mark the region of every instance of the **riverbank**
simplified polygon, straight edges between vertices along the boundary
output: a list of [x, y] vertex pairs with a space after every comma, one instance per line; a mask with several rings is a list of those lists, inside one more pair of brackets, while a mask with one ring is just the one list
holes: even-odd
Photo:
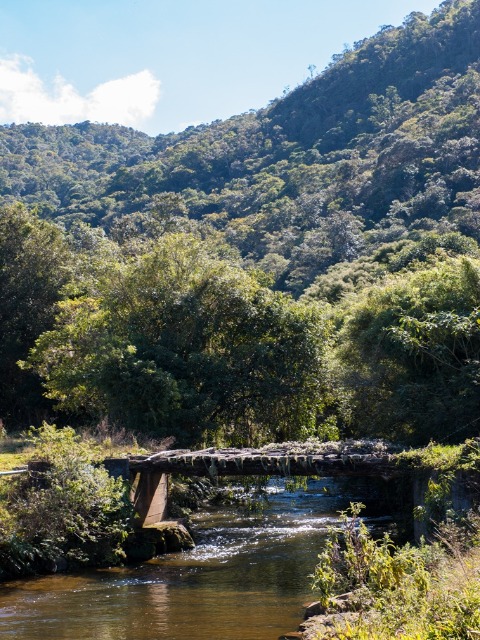
[[[54, 425], [44, 423], [40, 428], [31, 430], [22, 443], [14, 443], [16, 450], [8, 452], [14, 455], [28, 456], [44, 466], [42, 472], [9, 477], [0, 483], [0, 579], [43, 573], [65, 568], [116, 565], [126, 558], [123, 546], [134, 527], [135, 513], [129, 499], [127, 487], [123, 480], [110, 477], [104, 468], [96, 464], [101, 447], [95, 440], [82, 438], [71, 428], [56, 429]], [[14, 447], [7, 439], [7, 446]]]
[[419, 546], [396, 546], [388, 537], [374, 541], [355, 512], [344, 520], [342, 529], [332, 533], [315, 570], [314, 585], [321, 599], [306, 606], [306, 620], [297, 631], [280, 636], [281, 640], [354, 640], [391, 640], [394, 636], [408, 640], [470, 640], [480, 635], [480, 439], [474, 439], [457, 446], [430, 445], [424, 449], [407, 452], [398, 456], [398, 464], [415, 472], [414, 487], [416, 534], [423, 533], [430, 543], [421, 538]]
[[[122, 456], [145, 453], [132, 436], [117, 434], [113, 438], [108, 431], [80, 435], [68, 427], [61, 429], [45, 423], [38, 429], [32, 429], [26, 437], [8, 437], [4, 434], [0, 441], [0, 462], [5, 473], [0, 479], [0, 580], [52, 573], [77, 571], [81, 568], [112, 566], [148, 560], [158, 555], [194, 548], [194, 543], [185, 522], [173, 518], [185, 515], [186, 505], [192, 506], [197, 494], [188, 487], [177, 486], [175, 491], [177, 512], [172, 519], [146, 528], [142, 527], [131, 502], [130, 485], [122, 477], [112, 478], [100, 462], [108, 456]], [[28, 472], [12, 475], [12, 470], [19, 467], [25, 468], [29, 464]], [[167, 443], [149, 443], [159, 449]]]
[[[476, 631], [476, 619], [467, 613], [476, 601], [479, 587], [475, 580], [479, 570], [478, 560], [471, 548], [471, 540], [478, 541], [479, 525], [474, 519], [453, 523], [451, 511], [459, 472], [473, 480], [469, 493], [475, 493], [474, 479], [480, 467], [480, 442], [471, 440], [458, 447], [430, 447], [398, 456], [398, 467], [416, 471], [424, 480], [425, 494], [417, 505], [416, 514], [429, 521], [435, 512], [447, 518], [451, 529], [442, 533], [444, 541], [449, 542], [451, 559], [439, 545], [433, 544], [427, 547], [396, 547], [390, 539], [352, 547], [351, 557], [358, 559], [359, 551], [364, 554], [364, 576], [351, 584], [339, 578], [335, 590], [325, 591], [323, 582], [331, 579], [327, 564], [316, 571], [316, 582], [325, 592], [322, 617], [309, 621], [301, 631], [295, 632], [310, 640], [324, 637], [341, 638], [392, 638], [398, 633], [407, 638], [409, 618], [425, 614], [425, 638], [430, 638], [428, 629], [433, 623], [429, 613], [433, 607], [444, 621], [453, 615], [448, 607], [451, 599], [459, 608], [464, 601], [468, 605], [460, 622], [470, 625], [467, 632]], [[121, 481], [114, 480], [93, 464], [91, 445], [82, 441], [69, 428], [59, 431], [45, 424], [36, 436], [36, 456], [52, 462], [52, 472], [34, 488], [20, 482], [7, 498], [6, 516], [0, 520], [0, 565], [7, 563], [6, 575], [24, 575], [34, 571], [55, 571], [66, 568], [113, 565], [126, 560], [145, 560], [168, 550], [167, 528], [149, 530], [146, 541], [133, 541], [131, 548], [143, 548], [136, 557], [128, 556], [128, 538], [134, 530], [134, 514]], [[458, 589], [450, 598], [432, 588], [432, 584], [450, 584], [457, 570], [450, 559], [457, 560], [458, 567], [470, 567], [463, 582], [457, 580]], [[341, 612], [335, 596], [346, 591], [347, 586], [355, 590], [354, 607], [350, 600], [347, 620], [343, 601]], [[394, 619], [395, 628], [386, 627], [385, 616], [396, 610], [408, 612], [408, 619], [398, 628], [399, 615]], [[342, 548], [327, 542], [327, 550]], [[384, 627], [389, 629], [385, 636], [378, 635]], [[72, 537], [72, 513], [76, 531]], [[357, 635], [348, 636], [352, 627]], [[308, 569], [302, 577], [307, 582]], [[366, 534], [360, 540], [370, 540]], [[288, 575], [293, 575], [289, 564]]]
[[[423, 591], [411, 584], [401, 583], [394, 589], [376, 591], [367, 590], [351, 595], [350, 599], [344, 597], [325, 609], [324, 613], [309, 618], [302, 624], [298, 635], [286, 634], [282, 639], [300, 638], [304, 640], [390, 640], [395, 637], [400, 637], [404, 640], [469, 640], [480, 636], [480, 549], [474, 548], [467, 551], [458, 547], [458, 541], [444, 540], [451, 553], [437, 547], [431, 551], [432, 563], [428, 571], [428, 585]], [[478, 545], [478, 529], [475, 541]]]

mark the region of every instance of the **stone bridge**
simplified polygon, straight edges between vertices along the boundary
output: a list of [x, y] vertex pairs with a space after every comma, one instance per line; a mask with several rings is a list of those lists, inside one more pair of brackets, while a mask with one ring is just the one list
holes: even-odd
[[198, 451], [184, 450], [163, 451], [147, 456], [130, 457], [130, 470], [142, 473], [175, 473], [187, 476], [208, 476], [214, 478], [220, 476], [272, 475], [285, 477], [292, 476], [390, 476], [398, 473], [394, 455], [400, 449], [381, 441], [347, 441], [318, 444], [300, 443], [289, 443], [282, 445], [270, 445], [260, 449], [219, 449], [211, 448]]
[[160, 522], [166, 518], [168, 495], [168, 475], [175, 474], [186, 476], [217, 478], [221, 476], [268, 476], [373, 477], [389, 479], [401, 474], [394, 455], [399, 452], [399, 448], [378, 440], [322, 443], [290, 443], [269, 445], [260, 449], [210, 448], [198, 451], [184, 450], [161, 451], [147, 456], [132, 456], [127, 459], [110, 459], [105, 461], [105, 465], [113, 475], [121, 475], [132, 482], [132, 500], [140, 518], [139, 524], [146, 526]]

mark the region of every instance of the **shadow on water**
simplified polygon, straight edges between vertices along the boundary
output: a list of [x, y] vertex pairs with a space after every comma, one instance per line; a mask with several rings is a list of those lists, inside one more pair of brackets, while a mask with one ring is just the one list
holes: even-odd
[[348, 507], [350, 501], [363, 500], [370, 494], [370, 502], [375, 503], [374, 493], [366, 483], [345, 483], [338, 480], [309, 481], [308, 489], [287, 493], [281, 488], [272, 490], [268, 506], [261, 515], [248, 517], [231, 508], [223, 508], [195, 515], [194, 525], [197, 535], [197, 548], [190, 552], [163, 556], [140, 566], [90, 572], [79, 576], [51, 576], [0, 585], [0, 637], [4, 640], [164, 640], [274, 640], [282, 633], [296, 628], [301, 618], [301, 603], [312, 598], [308, 576], [312, 572], [328, 526], [337, 522], [337, 512]]

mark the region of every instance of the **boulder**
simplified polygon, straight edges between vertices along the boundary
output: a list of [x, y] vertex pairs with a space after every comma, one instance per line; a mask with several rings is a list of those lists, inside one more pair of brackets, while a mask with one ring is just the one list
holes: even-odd
[[304, 604], [304, 620], [307, 620], [315, 616], [321, 616], [336, 613], [340, 613], [350, 611], [356, 611], [365, 607], [365, 595], [360, 588], [359, 590], [353, 591], [330, 598], [329, 602], [327, 606], [318, 601]]
[[301, 625], [302, 634], [301, 637], [304, 640], [325, 640], [338, 637], [337, 631], [348, 623], [352, 623], [358, 619], [360, 613], [347, 612], [342, 613], [323, 615], [312, 617]]
[[168, 553], [173, 553], [193, 549], [195, 544], [185, 525], [177, 521], [166, 521], [144, 527], [133, 532], [129, 537], [125, 546], [127, 557], [130, 561], [146, 561], [156, 556]]
[[166, 521], [144, 527], [143, 531], [149, 532], [153, 539], [157, 541], [158, 550], [158, 554], [167, 553], [172, 553], [194, 549], [195, 544], [189, 532], [184, 524], [179, 521]]
[[304, 613], [304, 621], [312, 617], [321, 615], [325, 614], [327, 610], [325, 606], [321, 603], [317, 601], [309, 603], [305, 603], [303, 606], [305, 610]]

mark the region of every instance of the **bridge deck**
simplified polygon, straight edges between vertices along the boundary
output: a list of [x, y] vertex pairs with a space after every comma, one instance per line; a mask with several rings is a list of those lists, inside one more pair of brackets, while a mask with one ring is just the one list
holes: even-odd
[[270, 445], [261, 449], [220, 449], [210, 448], [199, 451], [181, 450], [164, 451], [148, 456], [138, 456], [130, 458], [130, 471], [135, 472], [157, 472], [190, 476], [235, 476], [258, 475], [287, 476], [372, 476], [389, 478], [400, 474], [395, 455], [399, 449], [382, 441], [347, 441], [339, 443], [289, 443], [282, 445]]

